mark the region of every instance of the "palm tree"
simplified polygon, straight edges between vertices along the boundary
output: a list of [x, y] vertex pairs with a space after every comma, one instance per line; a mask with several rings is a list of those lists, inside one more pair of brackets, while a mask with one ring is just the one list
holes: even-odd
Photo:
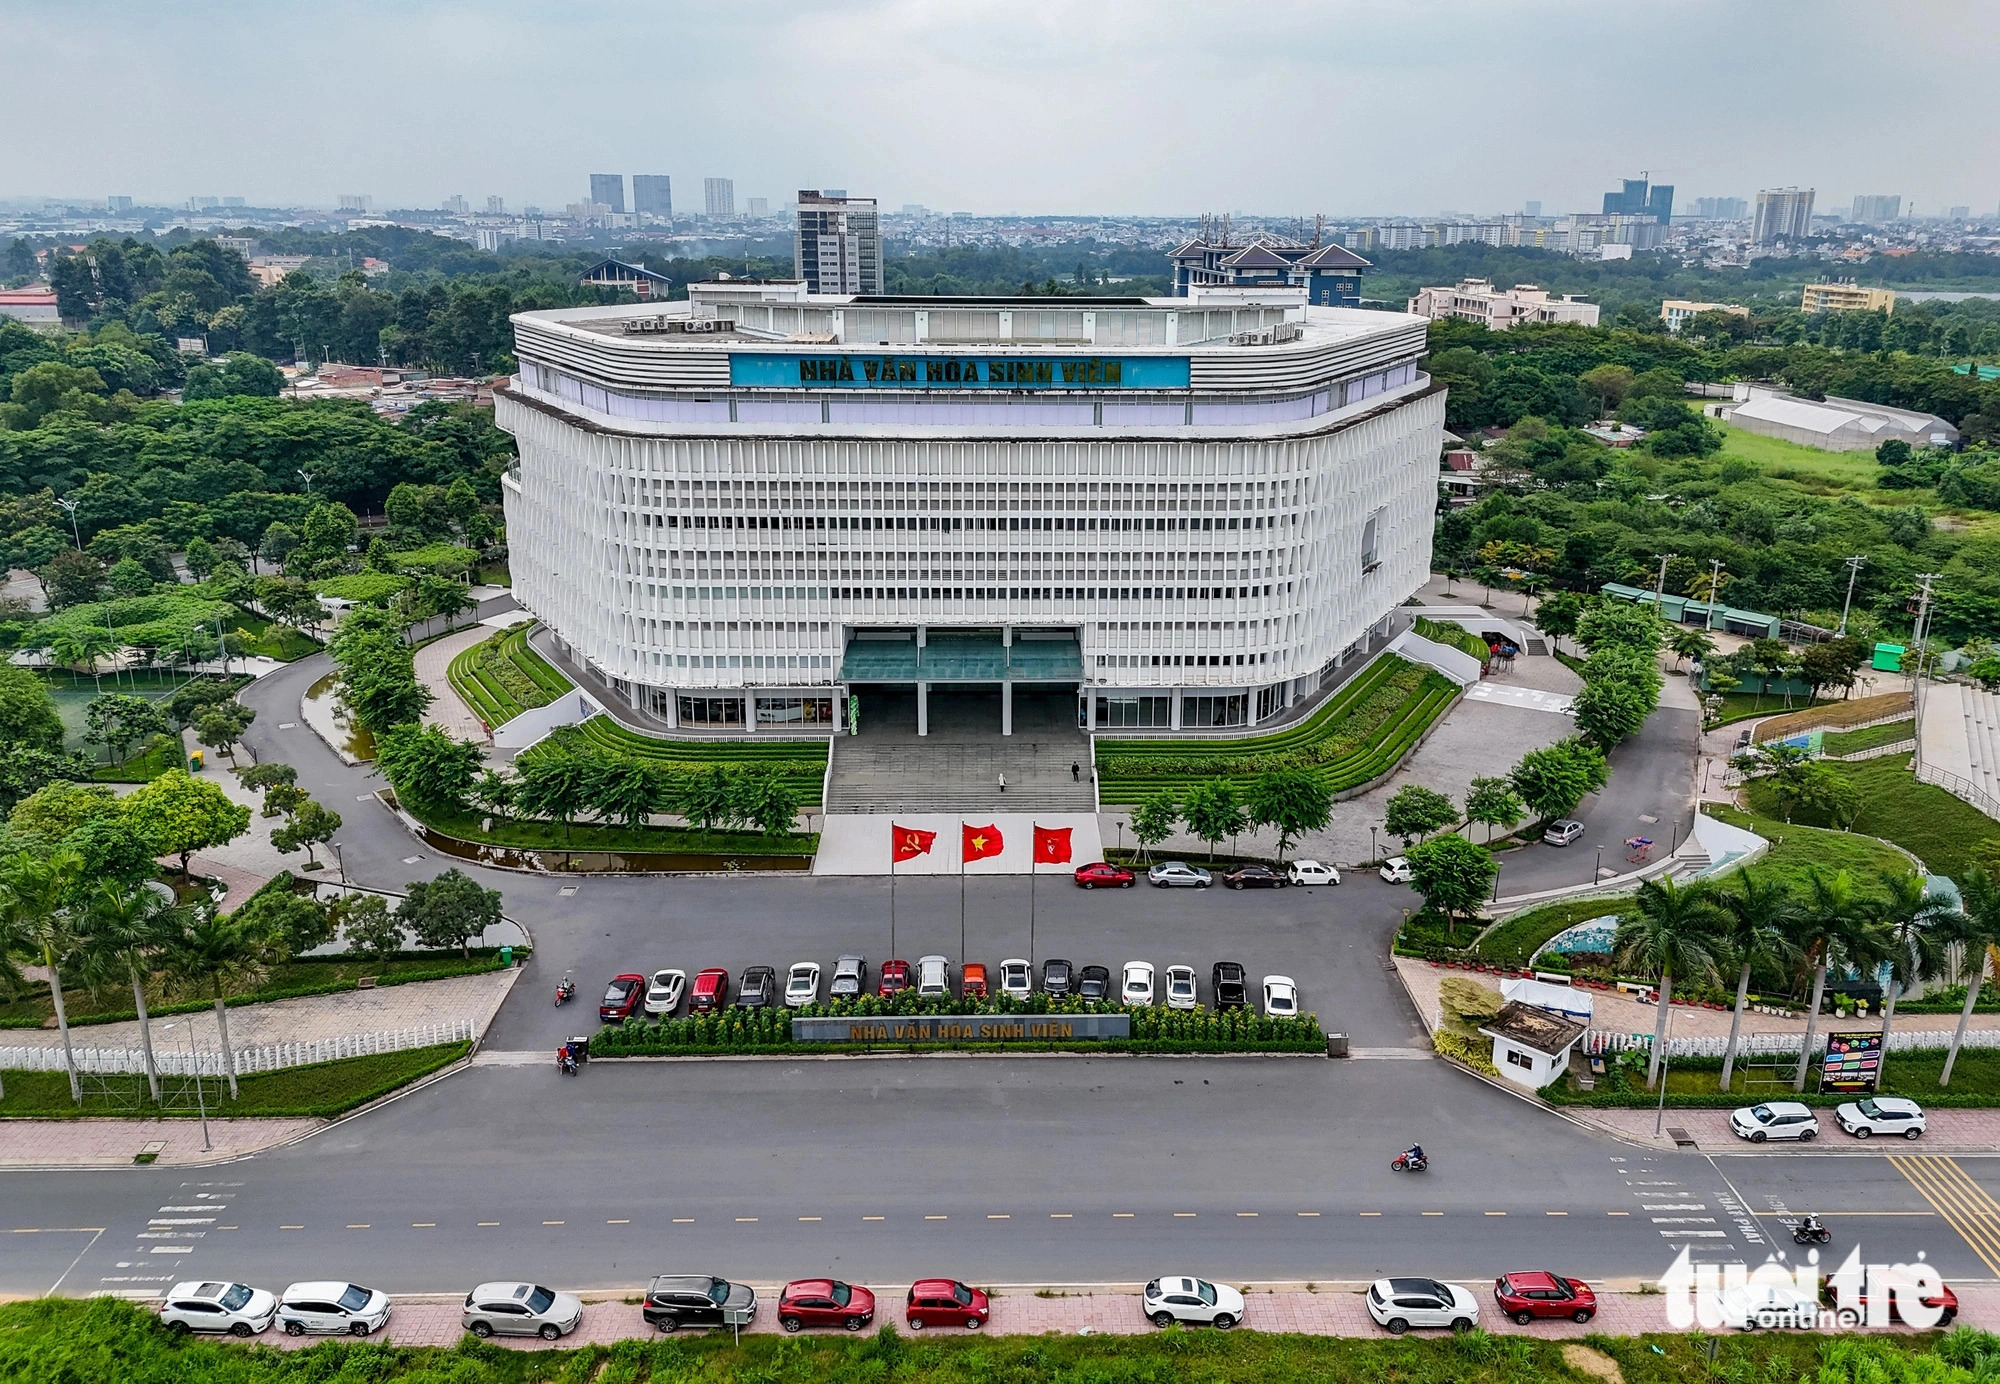
[[1777, 879], [1759, 876], [1747, 867], [1738, 877], [1737, 889], [1721, 891], [1715, 898], [1724, 915], [1717, 941], [1740, 965], [1730, 1033], [1725, 1053], [1720, 1090], [1729, 1091], [1753, 965], [1783, 969], [1796, 955], [1788, 935], [1797, 909], [1789, 889]]
[[64, 628], [51, 640], [50, 649], [56, 660], [72, 666], [86, 664], [99, 688], [97, 659], [115, 651], [116, 645], [108, 630], [94, 626]]
[[1705, 631], [1689, 626], [1679, 626], [1674, 629], [1668, 640], [1668, 648], [1676, 657], [1676, 665], [1690, 658], [1705, 662], [1717, 647], [1714, 641]]
[[1941, 1075], [1940, 1086], [1947, 1086], [1980, 990], [1990, 947], [2000, 943], [2000, 880], [1978, 866], [1971, 867], [1959, 882], [1962, 900], [1959, 912], [1947, 914], [1939, 926], [1948, 941], [1961, 946], [1969, 972], [1967, 979], [1967, 994]]
[[1930, 890], [1922, 875], [1883, 871], [1882, 876], [1888, 895], [1878, 908], [1888, 947], [1882, 967], [1886, 972], [1881, 1053], [1877, 1078], [1878, 1090], [1886, 1066], [1897, 1001], [1905, 988], [1936, 976], [1943, 970], [1949, 949], [1947, 936], [1937, 927], [1956, 907], [1950, 895]]
[[205, 994], [212, 1002], [218, 1026], [223, 1065], [233, 1100], [239, 1093], [227, 1025], [225, 994], [260, 983], [283, 952], [281, 943], [257, 925], [218, 916], [212, 908], [204, 908], [169, 943], [164, 952], [165, 969], [173, 986], [188, 993]]
[[82, 864], [73, 853], [61, 852], [41, 859], [24, 852], [0, 876], [0, 935], [11, 939], [13, 950], [35, 957], [49, 972], [53, 1006], [62, 1042], [73, 1102], [81, 1104], [82, 1094], [67, 1017], [60, 965], [72, 959], [76, 941], [65, 904]]
[[175, 903], [145, 882], [130, 884], [105, 878], [87, 897], [82, 910], [80, 943], [84, 960], [93, 973], [123, 972], [120, 978], [129, 980], [138, 1017], [141, 1048], [150, 1092], [156, 1105], [162, 1100], [159, 1078], [152, 1046], [141, 955], [155, 951], [172, 941], [181, 931], [184, 917]]
[[1812, 1053], [1828, 967], [1835, 964], [1873, 967], [1889, 949], [1876, 918], [1878, 904], [1860, 892], [1851, 875], [1843, 869], [1830, 875], [1816, 867], [1809, 871], [1806, 896], [1801, 900], [1793, 937], [1803, 958], [1811, 965], [1813, 977], [1807, 1023], [1793, 1089], [1802, 1092]]
[[1665, 1031], [1676, 973], [1713, 984], [1718, 978], [1714, 952], [1722, 916], [1707, 885], [1699, 883], [1683, 887], [1670, 878], [1660, 877], [1643, 882], [1633, 902], [1633, 910], [1620, 918], [1614, 940], [1614, 949], [1619, 965], [1659, 976], [1656, 1027], [1649, 1063], [1648, 1088], [1656, 1082], [1664, 1053]]

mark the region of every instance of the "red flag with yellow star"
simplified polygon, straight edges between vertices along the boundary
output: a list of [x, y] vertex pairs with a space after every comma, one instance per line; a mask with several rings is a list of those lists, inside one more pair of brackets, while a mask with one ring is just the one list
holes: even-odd
[[892, 838], [893, 860], [897, 862], [906, 861], [930, 852], [937, 832], [899, 826], [892, 824]]
[[962, 861], [969, 862], [998, 855], [1003, 851], [1004, 839], [996, 825], [976, 826], [962, 823]]

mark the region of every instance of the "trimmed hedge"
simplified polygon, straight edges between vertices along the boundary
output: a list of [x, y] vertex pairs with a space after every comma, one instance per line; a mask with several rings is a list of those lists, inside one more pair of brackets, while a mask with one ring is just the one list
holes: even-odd
[[799, 796], [801, 809], [818, 806], [824, 779], [828, 753], [827, 742], [774, 737], [762, 740], [667, 740], [644, 736], [629, 730], [601, 714], [584, 721], [580, 728], [583, 737], [602, 750], [660, 762], [684, 772], [716, 764], [765, 770], [788, 780]]
[[1372, 781], [1390, 770], [1449, 706], [1461, 689], [1440, 673], [1394, 656], [1384, 656], [1342, 688], [1305, 722], [1273, 734], [1218, 742], [1099, 740], [1096, 753], [1103, 802], [1132, 805], [1164, 788], [1181, 788], [1195, 782], [1225, 777], [1241, 788], [1267, 769], [1300, 767], [1312, 770], [1333, 793]]
[[361, 572], [322, 580], [314, 584], [313, 589], [317, 595], [384, 607], [401, 591], [413, 585], [413, 579], [399, 574], [375, 572]]
[[[719, 1013], [647, 1022], [636, 1018], [601, 1031], [591, 1044], [592, 1056], [619, 1057], [734, 1053], [790, 1055], [908, 1047], [915, 1051], [932, 1049], [1220, 1053], [1225, 1052], [1324, 1052], [1325, 1035], [1315, 1015], [1274, 1020], [1239, 1009], [1223, 1013], [1084, 1003], [1072, 999], [1054, 1002], [1039, 994], [1024, 1002], [1001, 996], [982, 1003], [945, 998], [922, 999], [907, 994], [888, 1001], [872, 996], [791, 1010], [774, 1006], [759, 1010], [727, 1009]], [[1084, 1040], [1066, 1043], [847, 1044], [791, 1041], [791, 1019], [797, 1017], [1098, 1013], [1123, 1013], [1132, 1015], [1131, 1040]]]
[[1483, 668], [1489, 661], [1493, 654], [1486, 642], [1460, 625], [1437, 622], [1421, 615], [1414, 619], [1413, 629], [1419, 636], [1444, 645], [1458, 649], [1477, 659]]
[[492, 726], [501, 725], [529, 709], [545, 706], [572, 688], [571, 682], [533, 651], [527, 640], [528, 626], [521, 626], [498, 633], [456, 655], [447, 669], [448, 682], [474, 712]]
[[[1889, 1053], [1885, 1088], [1877, 1094], [1911, 1097], [1928, 1109], [2000, 1107], [2000, 1050], [1961, 1048], [1950, 1089], [1939, 1087], [1938, 1077], [1947, 1047], [1901, 1050]], [[1809, 1065], [1805, 1092], [1795, 1093], [1786, 1087], [1724, 1092], [1713, 1089], [1722, 1067], [1720, 1057], [1675, 1057], [1668, 1060], [1669, 1079], [1690, 1074], [1709, 1076], [1708, 1091], [1676, 1092], [1670, 1079], [1664, 1106], [1677, 1109], [1734, 1109], [1764, 1100], [1794, 1100], [1827, 1111], [1856, 1099], [1853, 1093], [1818, 1093], [1818, 1060]], [[1542, 1089], [1540, 1095], [1553, 1106], [1597, 1108], [1652, 1108], [1660, 1102], [1660, 1091], [1645, 1089], [1643, 1048], [1638, 1050], [1636, 1067], [1607, 1059], [1607, 1074], [1590, 1093], [1570, 1090], [1566, 1074]], [[1768, 1062], [1774, 1059], [1761, 1055], [1739, 1055], [1737, 1075], [1743, 1076], [1746, 1061]], [[1822, 1137], [1839, 1133], [1837, 1127], [1822, 1128]]]

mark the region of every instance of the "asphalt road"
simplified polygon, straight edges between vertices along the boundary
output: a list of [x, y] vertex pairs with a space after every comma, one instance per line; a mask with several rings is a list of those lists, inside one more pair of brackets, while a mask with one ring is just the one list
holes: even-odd
[[[541, 1063], [460, 1071], [298, 1144], [216, 1168], [0, 1173], [0, 1230], [14, 1231], [0, 1260], [0, 1293], [149, 1291], [195, 1273], [271, 1283], [345, 1275], [395, 1292], [444, 1291], [511, 1274], [582, 1288], [634, 1285], [651, 1273], [687, 1269], [764, 1282], [819, 1272], [889, 1283], [940, 1272], [989, 1283], [1135, 1282], [1178, 1267], [1235, 1280], [1351, 1280], [1404, 1271], [1472, 1278], [1530, 1265], [1598, 1278], [1658, 1276], [1684, 1245], [1704, 1260], [1761, 1262], [1787, 1214], [1833, 1214], [1839, 1252], [1857, 1235], [1878, 1263], [1928, 1256], [1952, 1278], [1995, 1276], [1954, 1226], [1983, 1240], [2000, 1222], [2000, 1162], [1921, 1158], [1907, 1166], [1934, 1185], [1935, 1204], [1887, 1157], [1792, 1149], [1724, 1157], [1647, 1153], [1586, 1130], [1430, 1059], [976, 1057], [596, 1063], [572, 1080]], [[1207, 965], [1222, 955], [1297, 978], [1307, 1007], [1361, 1048], [1411, 1052], [1423, 1031], [1382, 956], [1411, 894], [1364, 876], [1338, 888], [1262, 892], [1038, 889], [1031, 945], [1026, 881], [970, 881], [965, 899], [966, 956], [994, 963], [1006, 955]], [[853, 948], [878, 961], [891, 950], [887, 881], [777, 877], [564, 880], [473, 869], [535, 934], [535, 960], [486, 1039], [488, 1051], [541, 1050], [594, 1025], [594, 1013], [548, 1003], [556, 976], [573, 970], [585, 1005], [616, 970], [821, 960]], [[319, 658], [267, 677], [244, 695], [261, 713], [249, 735], [260, 757], [290, 761], [316, 796], [342, 810], [345, 865], [354, 877], [390, 887], [442, 868], [381, 808], [354, 800], [380, 785], [368, 770], [343, 766], [297, 718], [297, 696], [326, 669]], [[959, 889], [950, 879], [898, 883], [894, 950], [959, 957]], [[1650, 810], [1676, 728], [1648, 726], [1595, 816]], [[1433, 1155], [1428, 1174], [1392, 1174], [1388, 1159], [1413, 1140]]]

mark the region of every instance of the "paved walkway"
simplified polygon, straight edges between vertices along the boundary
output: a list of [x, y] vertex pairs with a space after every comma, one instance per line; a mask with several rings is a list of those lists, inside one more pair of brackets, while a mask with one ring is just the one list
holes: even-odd
[[163, 1144], [155, 1160], [162, 1165], [203, 1164], [241, 1156], [292, 1140], [326, 1123], [314, 1118], [273, 1119], [212, 1119], [208, 1123], [209, 1147], [204, 1147], [202, 1123], [195, 1119], [132, 1119], [0, 1120], [0, 1167], [47, 1167], [114, 1166], [128, 1164], [151, 1143]]
[[[1926, 1131], [1917, 1141], [1876, 1137], [1863, 1141], [1841, 1131], [1830, 1110], [1819, 1110], [1820, 1132], [1814, 1147], [1821, 1150], [1886, 1154], [1913, 1153], [1936, 1156], [1970, 1153], [1991, 1153], [2000, 1148], [2000, 1110], [1928, 1109]], [[1565, 1109], [1565, 1113], [1629, 1141], [1664, 1149], [1676, 1147], [1670, 1131], [1678, 1128], [1691, 1138], [1702, 1152], [1739, 1153], [1752, 1147], [1733, 1133], [1728, 1124], [1729, 1110], [1669, 1108], [1660, 1121], [1661, 1133], [1654, 1134], [1657, 1111], [1650, 1109]], [[1790, 1090], [1768, 1090], [1761, 1099], [1789, 1098]]]
[[[995, 1291], [986, 1335], [1134, 1335], [1156, 1330], [1143, 1316], [1136, 1289], [1117, 1285], [1095, 1288], [1051, 1288], [1041, 1297], [1031, 1285]], [[1368, 1316], [1360, 1284], [1328, 1284], [1311, 1290], [1253, 1291], [1246, 1295], [1244, 1328], [1257, 1331], [1347, 1337], [1389, 1337]], [[1577, 1339], [1593, 1333], [1625, 1336], [1670, 1331], [1663, 1294], [1599, 1289], [1599, 1311], [1593, 1322], [1546, 1321], [1522, 1328], [1497, 1313], [1484, 1284], [1468, 1284], [1481, 1300], [1481, 1326], [1495, 1334]], [[535, 1339], [494, 1340], [521, 1349], [568, 1349], [654, 1336], [635, 1303], [603, 1301], [587, 1303], [577, 1332], [554, 1345]], [[452, 1346], [462, 1338], [460, 1299], [443, 1302], [399, 1302], [380, 1340], [399, 1345]], [[2000, 1324], [2000, 1288], [1987, 1285], [1956, 1286], [1964, 1324], [1987, 1329]], [[907, 1284], [870, 1285], [879, 1302], [875, 1328], [893, 1324], [902, 1332], [901, 1308]], [[757, 1317], [746, 1333], [773, 1333], [778, 1330], [772, 1305], [779, 1285], [758, 1285]], [[290, 1338], [272, 1330], [259, 1339], [261, 1343], [294, 1350], [316, 1344], [318, 1338]], [[964, 1335], [963, 1329], [931, 1328], [924, 1335]], [[1900, 1333], [1910, 1328], [1890, 1327], [1880, 1329]]]
[[423, 723], [438, 725], [456, 737], [486, 744], [490, 734], [483, 721], [465, 703], [451, 685], [447, 676], [449, 664], [461, 652], [491, 637], [495, 631], [482, 625], [473, 625], [417, 648], [414, 656], [415, 674], [418, 680], [434, 694], [434, 700], [423, 716]]

